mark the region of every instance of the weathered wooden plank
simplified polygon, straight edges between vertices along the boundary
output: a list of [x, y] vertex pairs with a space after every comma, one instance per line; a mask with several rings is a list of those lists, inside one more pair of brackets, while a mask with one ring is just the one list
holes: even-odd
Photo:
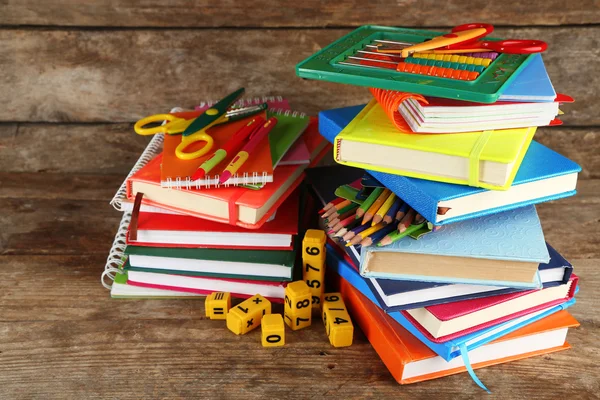
[[[124, 176], [132, 167], [150, 139], [135, 134], [130, 124], [120, 124], [18, 124], [18, 137], [13, 134], [17, 131], [16, 124], [0, 124], [0, 171], [9, 171], [31, 173], [39, 172], [89, 174], [119, 174]], [[597, 150], [600, 146], [600, 128], [583, 128], [553, 127], [551, 128], [539, 128], [535, 136], [536, 140], [580, 164], [583, 168], [579, 179], [600, 178], [600, 154]]]
[[500, 3], [477, 0], [466, 3], [457, 1], [438, 2], [425, 0], [416, 4], [407, 0], [392, 2], [380, 0], [365, 2], [357, 0], [324, 4], [316, 0], [310, 0], [300, 3], [257, 0], [243, 2], [229, 1], [212, 2], [205, 0], [190, 2], [179, 0], [169, 2], [168, 6], [157, 0], [137, 2], [131, 0], [101, 1], [80, 1], [62, 0], [49, 3], [41, 0], [8, 0], [3, 3], [3, 12], [0, 16], [0, 25], [33, 25], [141, 27], [304, 27], [355, 26], [375, 22], [381, 25], [398, 25], [414, 27], [429, 26], [452, 26], [464, 23], [466, 14], [473, 21], [484, 21], [499, 25], [542, 25], [587, 24], [600, 22], [600, 14], [597, 4], [591, 0], [579, 2], [542, 1], [522, 2], [512, 0]]
[[[190, 106], [204, 99], [218, 98], [240, 86], [246, 85], [250, 95], [283, 95], [289, 98], [296, 109], [314, 114], [323, 109], [366, 102], [370, 96], [366, 88], [300, 79], [295, 75], [294, 67], [298, 62], [349, 31], [348, 29], [236, 30], [223, 31], [214, 29], [200, 30], [30, 30], [8, 29], [0, 31], [0, 90], [11, 95], [0, 98], [0, 121], [78, 121], [131, 122], [152, 113], [163, 112], [175, 105]], [[589, 49], [597, 49], [600, 26], [576, 28], [548, 28], [498, 29], [498, 36], [541, 39], [549, 43], [550, 49], [545, 56], [547, 67], [557, 90], [575, 97], [576, 103], [564, 107], [567, 113], [564, 117], [565, 124], [587, 126], [600, 124], [600, 117], [595, 109], [596, 90], [600, 79], [595, 70], [600, 53]]]

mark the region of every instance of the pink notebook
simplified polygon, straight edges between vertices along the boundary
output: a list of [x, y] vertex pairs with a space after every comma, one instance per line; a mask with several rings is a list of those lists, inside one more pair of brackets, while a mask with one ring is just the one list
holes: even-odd
[[[540, 290], [529, 290], [519, 292], [454, 302], [425, 307], [426, 310], [437, 319], [441, 321], [447, 321], [479, 311], [538, 291]], [[541, 310], [560, 304], [571, 299], [574, 295], [578, 281], [578, 277], [572, 273], [570, 280], [570, 288], [566, 297], [541, 304], [537, 306], [526, 309], [519, 310], [511, 314], [450, 334], [436, 338], [426, 329], [406, 310], [401, 312], [415, 327], [429, 339], [436, 343], [442, 343], [510, 320]]]

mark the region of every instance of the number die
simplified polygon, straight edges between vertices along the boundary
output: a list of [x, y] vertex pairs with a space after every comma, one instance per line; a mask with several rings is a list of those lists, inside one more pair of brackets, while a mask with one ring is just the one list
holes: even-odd
[[256, 328], [261, 324], [261, 320], [264, 315], [271, 314], [271, 303], [261, 295], [257, 294], [234, 307], [230, 309], [226, 319], [228, 328], [237, 335], [244, 334]]
[[287, 310], [284, 313], [284, 320], [286, 324], [294, 331], [302, 329], [307, 327], [311, 325], [312, 319], [312, 308], [309, 307], [304, 311], [296, 313], [292, 313]]
[[344, 309], [335, 309], [329, 308], [324, 311], [324, 316], [323, 318], [327, 334], [331, 344], [335, 347], [346, 347], [352, 345], [354, 328], [348, 312]]
[[268, 314], [263, 317], [261, 322], [262, 340], [262, 347], [272, 347], [283, 346], [285, 342], [285, 328], [282, 316], [279, 314]]
[[304, 281], [296, 281], [287, 285], [285, 290], [284, 305], [284, 310], [290, 314], [297, 314], [305, 309], [311, 309], [311, 304], [312, 300], [311, 291]]

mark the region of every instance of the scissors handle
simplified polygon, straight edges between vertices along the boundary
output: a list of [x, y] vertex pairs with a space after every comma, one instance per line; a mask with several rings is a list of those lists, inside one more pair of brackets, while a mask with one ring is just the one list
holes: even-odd
[[[213, 138], [202, 130], [187, 136], [182, 136], [181, 141], [176, 148], [175, 153], [178, 158], [184, 160], [190, 160], [195, 159], [201, 157], [210, 151], [212, 147], [214, 142]], [[198, 150], [191, 152], [186, 152], [185, 149], [193, 143], [200, 142], [202, 141], [206, 142], [204, 146]]]
[[507, 39], [509, 40], [493, 41], [482, 41], [475, 44], [478, 46], [495, 52], [511, 54], [527, 54], [544, 52], [547, 48], [547, 42], [536, 40], [517, 40]]
[[[140, 135], [151, 135], [160, 133], [173, 134], [177, 134], [181, 133], [191, 124], [193, 120], [187, 120], [172, 114], [157, 114], [138, 120], [134, 126], [135, 132]], [[167, 123], [162, 125], [151, 128], [144, 128], [144, 126], [153, 123], [159, 123], [167, 120]]]

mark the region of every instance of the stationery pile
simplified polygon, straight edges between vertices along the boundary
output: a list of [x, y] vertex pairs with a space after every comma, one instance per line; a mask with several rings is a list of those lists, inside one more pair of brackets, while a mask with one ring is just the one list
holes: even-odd
[[454, 28], [451, 34], [411, 29], [363, 26], [297, 65], [298, 76], [371, 87], [373, 98], [366, 106], [348, 107], [320, 112], [319, 132], [334, 145], [334, 158], [341, 166], [317, 168], [309, 172], [310, 185], [324, 206], [320, 225], [330, 234], [327, 257], [331, 283], [337, 285], [354, 317], [399, 384], [435, 378], [467, 370], [478, 385], [487, 390], [472, 369], [569, 348], [566, 332], [579, 324], [565, 309], [574, 304], [578, 279], [568, 261], [546, 242], [534, 204], [574, 195], [580, 166], [532, 139], [538, 126], [559, 125], [560, 105], [573, 99], [555, 92], [540, 55], [547, 45], [540, 41], [479, 40], [493, 29], [487, 24], [470, 24]]
[[[201, 104], [193, 111], [174, 109], [170, 114], [160, 114], [140, 120], [135, 126], [136, 133], [155, 135], [111, 203], [124, 214], [102, 277], [103, 284], [110, 289], [112, 298], [192, 297], [203, 296], [216, 291], [231, 292], [232, 296], [244, 298], [259, 294], [273, 301], [283, 302], [285, 283], [293, 279], [300, 211], [301, 183], [305, 169], [328, 149], [329, 145], [318, 133], [317, 120], [289, 110], [288, 102], [281, 98], [238, 100], [244, 89], [240, 89], [218, 102]], [[148, 123], [163, 121], [163, 125], [147, 128]]]

